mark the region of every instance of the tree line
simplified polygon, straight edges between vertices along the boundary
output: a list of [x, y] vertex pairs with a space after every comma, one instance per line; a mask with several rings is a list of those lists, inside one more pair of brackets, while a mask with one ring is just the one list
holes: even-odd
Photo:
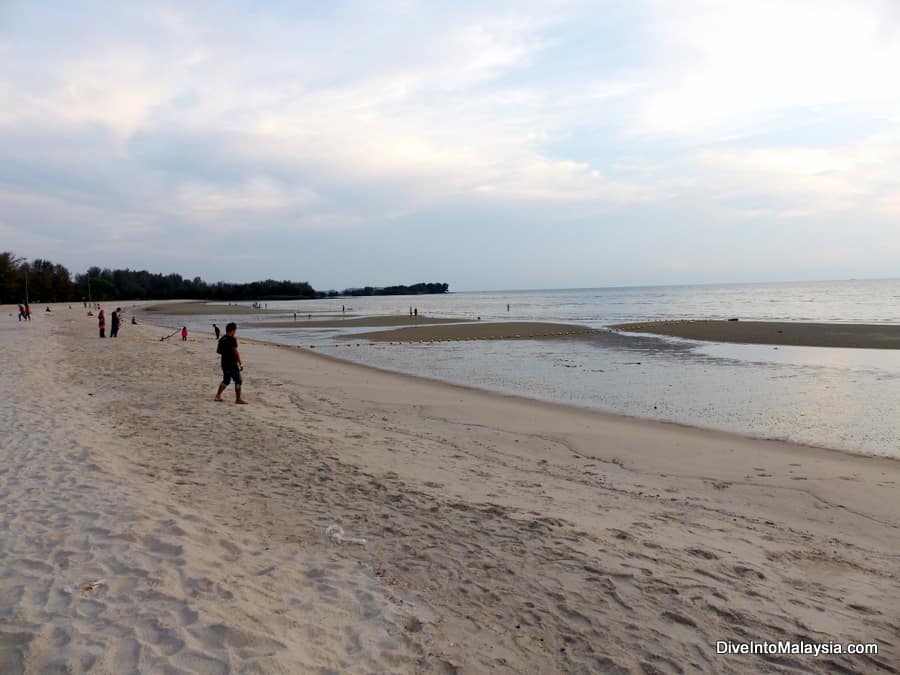
[[145, 271], [91, 267], [84, 273], [72, 276], [65, 266], [41, 259], [30, 261], [17, 257], [11, 252], [1, 252], [0, 257], [0, 304], [15, 304], [26, 301], [33, 302], [65, 302], [88, 300], [99, 301], [145, 299], [202, 299], [228, 301], [238, 301], [315, 298], [318, 294], [308, 282], [267, 280], [248, 283], [206, 282], [199, 277], [185, 278], [178, 274], [162, 274]]
[[[337, 291], [318, 292], [307, 282], [267, 280], [248, 283], [206, 282], [199, 277], [185, 278], [178, 274], [163, 274], [132, 270], [91, 267], [84, 273], [72, 276], [65, 266], [41, 259], [28, 261], [9, 252], [0, 252], [0, 304], [15, 304], [26, 301], [33, 302], [67, 302], [87, 300], [100, 301], [150, 299], [158, 300], [179, 299], [203, 299], [219, 301], [240, 301], [305, 299], [341, 296]], [[448, 292], [448, 283], [420, 283], [409, 286], [394, 286], [383, 288], [348, 289], [344, 295], [391, 295]]]
[[378, 288], [367, 286], [363, 288], [345, 289], [343, 294], [349, 296], [371, 296], [394, 295], [438, 294], [448, 292], [449, 286], [447, 283], [419, 283], [411, 285], [401, 285]]

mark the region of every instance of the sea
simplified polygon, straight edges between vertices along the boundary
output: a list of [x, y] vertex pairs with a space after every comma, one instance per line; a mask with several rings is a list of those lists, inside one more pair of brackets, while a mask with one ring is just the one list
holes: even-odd
[[[372, 328], [245, 328], [238, 330], [244, 337], [300, 346], [369, 366], [520, 396], [620, 414], [853, 452], [900, 458], [900, 350], [887, 350], [726, 344], [600, 331], [583, 338], [395, 344], [346, 341], [348, 335], [376, 330]], [[737, 284], [447, 293], [443, 295], [357, 297], [268, 303], [268, 309], [283, 310], [287, 318], [360, 316], [407, 315], [412, 306], [420, 315], [488, 321], [549, 321], [576, 324], [602, 329], [618, 323], [673, 319], [725, 319], [841, 323], [900, 324], [900, 280], [847, 280], [822, 282]], [[188, 328], [208, 330], [214, 317], [192, 317]], [[282, 319], [270, 314], [238, 317], [239, 324]], [[182, 325], [184, 317], [171, 317], [171, 325]]]

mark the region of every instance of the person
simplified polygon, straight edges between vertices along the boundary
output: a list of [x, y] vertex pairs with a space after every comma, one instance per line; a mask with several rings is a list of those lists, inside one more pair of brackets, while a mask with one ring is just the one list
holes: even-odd
[[117, 308], [111, 315], [110, 335], [111, 339], [117, 337], [120, 325], [120, 319], [119, 312], [121, 312], [121, 308]]
[[18, 307], [19, 314], [18, 315], [18, 320], [21, 322], [25, 317], [25, 313], [23, 304], [19, 304]]
[[294, 311], [293, 316], [294, 321], [298, 320], [297, 319], [297, 313], [295, 312]]
[[409, 308], [409, 316], [412, 317], [413, 315], [413, 309], [411, 305]]
[[226, 324], [225, 335], [218, 340], [217, 351], [221, 356], [221, 366], [223, 373], [223, 379], [214, 398], [215, 401], [223, 401], [222, 394], [233, 379], [235, 387], [235, 404], [244, 404], [248, 403], [241, 397], [242, 385], [242, 377], [241, 373], [243, 369], [242, 361], [239, 353], [237, 340], [235, 336], [237, 325], [233, 322]]
[[510, 310], [510, 304], [507, 304], [507, 312], [511, 311]]
[[417, 317], [418, 315], [418, 311], [417, 307], [415, 308], [414, 309], [414, 316]]
[[29, 304], [26, 302], [24, 306], [25, 315], [25, 319], [29, 321], [31, 320], [31, 312]]
[[137, 325], [136, 317], [134, 316], [132, 316], [131, 321], [132, 325]]
[[49, 306], [45, 308], [45, 312], [51, 312], [51, 308]]
[[215, 338], [218, 340], [220, 337], [220, 328], [216, 325], [218, 324], [213, 323], [213, 327], [215, 334]]
[[101, 309], [99, 312], [98, 316], [99, 338], [105, 338], [105, 319], [104, 310]]
[[188, 333], [186, 326], [183, 326], [181, 333], [182, 341], [187, 341]]

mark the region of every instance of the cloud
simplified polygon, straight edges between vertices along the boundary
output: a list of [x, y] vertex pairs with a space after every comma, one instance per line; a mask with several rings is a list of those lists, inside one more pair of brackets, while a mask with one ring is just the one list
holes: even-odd
[[406, 1], [393, 3], [245, 4], [229, 3], [5, 4], [0, 49], [0, 223], [20, 241], [74, 243], [71, 250], [167, 256], [211, 255], [207, 242], [226, 236], [244, 241], [243, 261], [260, 260], [290, 233], [343, 236], [415, 221], [422, 234], [442, 229], [445, 215], [465, 206], [481, 228], [495, 227], [493, 218], [530, 223], [521, 236], [536, 238], [564, 222], [595, 222], [599, 232], [630, 208], [647, 231], [659, 233], [702, 210], [734, 230], [750, 219], [771, 218], [799, 223], [831, 213], [874, 222], [897, 215], [898, 138], [889, 131], [900, 120], [898, 12], [892, 1], [723, 3], [662, 1], [451, 3]]
[[859, 0], [853, 3], [837, 0], [760, 0], [750, 3], [708, 1], [689, 3], [663, 0], [649, 4], [657, 20], [651, 19], [650, 32], [654, 35], [658, 61], [668, 64], [657, 69], [655, 91], [647, 97], [639, 123], [647, 132], [708, 137], [714, 134], [722, 137], [758, 130], [761, 125], [777, 123], [785, 110], [802, 109], [815, 116], [817, 108], [854, 103], [877, 107], [878, 114], [896, 120], [900, 110], [900, 86], [895, 74], [900, 66], [900, 23], [895, 3], [890, 0]]
[[833, 211], [871, 212], [886, 215], [893, 213], [896, 207], [895, 196], [900, 190], [900, 134], [879, 134], [861, 141], [830, 148], [791, 147], [722, 149], [703, 151], [697, 154], [696, 162], [704, 173], [710, 177], [709, 188], [719, 199], [746, 196], [763, 197], [774, 203], [773, 214], [791, 217]]

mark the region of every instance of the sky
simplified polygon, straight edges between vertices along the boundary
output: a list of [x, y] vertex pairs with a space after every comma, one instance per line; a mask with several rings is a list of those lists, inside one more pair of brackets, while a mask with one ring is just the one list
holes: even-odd
[[307, 2], [81, 2], [0, 0], [0, 250], [61, 262], [77, 273], [92, 264], [233, 281], [273, 278], [309, 281], [317, 289], [439, 281], [461, 290], [896, 277], [900, 264], [900, 2], [893, 0], [618, 0]]

